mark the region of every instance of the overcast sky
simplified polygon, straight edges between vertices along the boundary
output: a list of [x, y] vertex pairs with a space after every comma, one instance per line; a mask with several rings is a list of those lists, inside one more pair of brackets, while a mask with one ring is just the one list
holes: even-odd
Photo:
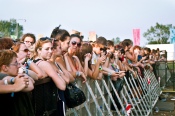
[[38, 36], [38, 34], [42, 34], [45, 36], [50, 36], [51, 31], [57, 26], [61, 23], [61, 28], [71, 31], [73, 29], [77, 30], [82, 32], [85, 37], [85, 41], [88, 37], [89, 31], [95, 31], [98, 36], [103, 36], [108, 39], [111, 39], [119, 36], [122, 40], [128, 38], [133, 39], [132, 29], [139, 28], [141, 31], [141, 45], [143, 46], [147, 42], [143, 36], [142, 36], [144, 32], [152, 26], [155, 26], [156, 22], [163, 24], [173, 24], [175, 27], [175, 0], [0, 0], [0, 20], [9, 20], [10, 18], [21, 19], [26, 19], [25, 23], [24, 20], [17, 20], [17, 22], [24, 26], [24, 33], [30, 32]]

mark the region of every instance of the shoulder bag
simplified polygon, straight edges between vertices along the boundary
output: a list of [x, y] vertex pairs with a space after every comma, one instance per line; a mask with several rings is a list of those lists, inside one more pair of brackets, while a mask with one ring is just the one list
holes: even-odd
[[69, 83], [66, 87], [66, 89], [64, 93], [65, 93], [66, 104], [68, 106], [66, 107], [73, 108], [77, 106], [80, 105], [86, 101], [86, 98], [84, 92], [74, 85], [75, 84]]

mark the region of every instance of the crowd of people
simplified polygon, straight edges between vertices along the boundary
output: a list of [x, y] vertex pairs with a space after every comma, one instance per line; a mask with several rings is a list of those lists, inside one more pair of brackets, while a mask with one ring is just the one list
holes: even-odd
[[25, 33], [19, 41], [14, 41], [13, 39], [4, 37], [0, 39], [0, 103], [1, 113], [11, 116], [35, 116], [34, 109], [31, 102], [31, 96], [30, 92], [35, 89], [34, 83], [38, 80], [46, 78], [51, 78], [54, 83], [58, 89], [58, 102], [57, 106], [59, 115], [65, 116], [66, 108], [66, 101], [64, 97], [64, 93], [67, 84], [74, 82], [78, 78], [82, 80], [82, 84], [86, 82], [88, 78], [96, 80], [100, 80], [106, 76], [110, 77], [113, 82], [117, 81], [117, 80], [129, 75], [130, 72], [135, 78], [139, 75], [140, 77], [144, 78], [144, 70], [147, 69], [154, 72], [156, 76], [155, 65], [156, 61], [162, 60], [166, 60], [165, 56], [160, 54], [159, 49], [153, 50], [149, 48], [143, 48], [139, 46], [133, 44], [132, 40], [128, 39], [124, 39], [123, 41], [116, 45], [114, 45], [114, 42], [105, 38], [101, 36], [96, 39], [96, 41], [83, 41], [83, 37], [80, 35], [75, 33], [70, 35], [67, 30], [56, 27], [51, 33], [50, 37], [42, 37], [37, 40], [34, 34], [30, 33]]

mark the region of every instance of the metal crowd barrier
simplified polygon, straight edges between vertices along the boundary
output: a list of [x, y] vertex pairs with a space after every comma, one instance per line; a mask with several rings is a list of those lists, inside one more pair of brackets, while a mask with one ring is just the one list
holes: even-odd
[[[175, 83], [174, 83], [175, 81], [174, 76], [175, 72], [174, 67], [175, 69], [174, 65], [174, 61], [157, 61], [156, 64], [156, 74], [159, 79], [160, 77], [160, 87], [163, 89], [169, 86], [174, 88], [171, 88], [171, 90], [175, 91]], [[168, 91], [171, 92], [173, 91]]]
[[[144, 78], [141, 77], [137, 75], [137, 78], [134, 78], [131, 73], [130, 77], [125, 77], [123, 78], [124, 84], [122, 89], [119, 94], [115, 88], [110, 78], [111, 77], [105, 77], [104, 76], [102, 80], [96, 80], [88, 79], [88, 81], [84, 84], [82, 84], [80, 80], [76, 81], [79, 88], [84, 91], [85, 94], [87, 99], [86, 100], [83, 104], [74, 108], [69, 108], [66, 112], [66, 116], [149, 116], [152, 112], [152, 110], [158, 100], [159, 96], [160, 95], [162, 91], [161, 92], [160, 86], [153, 72], [148, 71], [150, 70], [145, 70], [144, 73]], [[52, 81], [49, 81], [49, 84], [45, 83], [40, 84], [36, 85], [34, 90], [33, 93], [33, 102], [35, 110], [36, 115], [39, 116], [44, 116], [42, 115], [48, 116], [52, 114], [52, 116], [55, 114], [53, 113], [56, 109], [56, 97], [57, 95], [55, 87]], [[112, 111], [111, 109], [111, 105], [113, 105], [114, 109]], [[114, 100], [114, 96], [115, 94], [115, 99], [117, 99], [118, 103]], [[110, 94], [113, 89], [114, 95]], [[48, 88], [47, 87], [47, 86], [52, 86]]]
[[[85, 103], [75, 108], [68, 109], [66, 113], [66, 116], [130, 116], [128, 115], [135, 116], [149, 116], [150, 113], [152, 113], [152, 109], [155, 105], [158, 100], [159, 96], [162, 92], [160, 88], [159, 84], [153, 72], [148, 71], [150, 70], [145, 70], [144, 74], [145, 74], [144, 78], [137, 76], [136, 80], [132, 75], [128, 78], [124, 77], [123, 79], [125, 83], [122, 90], [119, 95], [116, 91], [112, 82], [110, 78], [106, 77], [105, 76], [102, 80], [96, 81], [98, 80], [90, 80], [90, 79], [83, 85], [79, 83], [78, 83], [80, 88], [85, 92], [87, 99]], [[111, 94], [111, 93], [112, 88], [115, 92], [115, 94], [118, 99], [119, 103], [122, 107], [119, 109], [113, 98]], [[110, 106], [111, 106], [112, 103], [115, 109], [116, 110], [111, 110]], [[129, 112], [127, 108], [127, 106], [131, 106], [130, 113]], [[150, 80], [150, 84], [148, 84], [148, 80]]]

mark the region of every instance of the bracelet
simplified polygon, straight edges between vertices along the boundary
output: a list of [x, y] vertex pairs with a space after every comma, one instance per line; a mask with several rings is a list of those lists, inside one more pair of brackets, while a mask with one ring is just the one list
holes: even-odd
[[102, 66], [99, 66], [99, 70], [102, 70]]
[[[10, 80], [10, 83], [13, 84], [14, 84], [14, 82], [15, 78], [13, 76]], [[11, 95], [11, 97], [14, 97], [14, 92], [12, 92]]]
[[109, 73], [108, 71], [108, 77], [112, 76], [111, 75], [110, 71]]
[[23, 67], [21, 67], [22, 71], [22, 73], [26, 73], [26, 69]]
[[15, 78], [13, 76], [10, 80], [10, 83], [13, 84], [14, 84], [14, 82]]
[[27, 64], [28, 64], [28, 68], [29, 68], [31, 63], [32, 63], [32, 60], [28, 59]]
[[76, 76], [80, 77], [79, 76], [81, 75], [79, 71], [77, 71], [76, 74]]
[[61, 77], [61, 74], [57, 73], [59, 77], [60, 75]]
[[28, 69], [26, 69], [25, 72], [28, 76]]
[[8, 80], [6, 78], [4, 81], [5, 86], [6, 85], [8, 85]]

